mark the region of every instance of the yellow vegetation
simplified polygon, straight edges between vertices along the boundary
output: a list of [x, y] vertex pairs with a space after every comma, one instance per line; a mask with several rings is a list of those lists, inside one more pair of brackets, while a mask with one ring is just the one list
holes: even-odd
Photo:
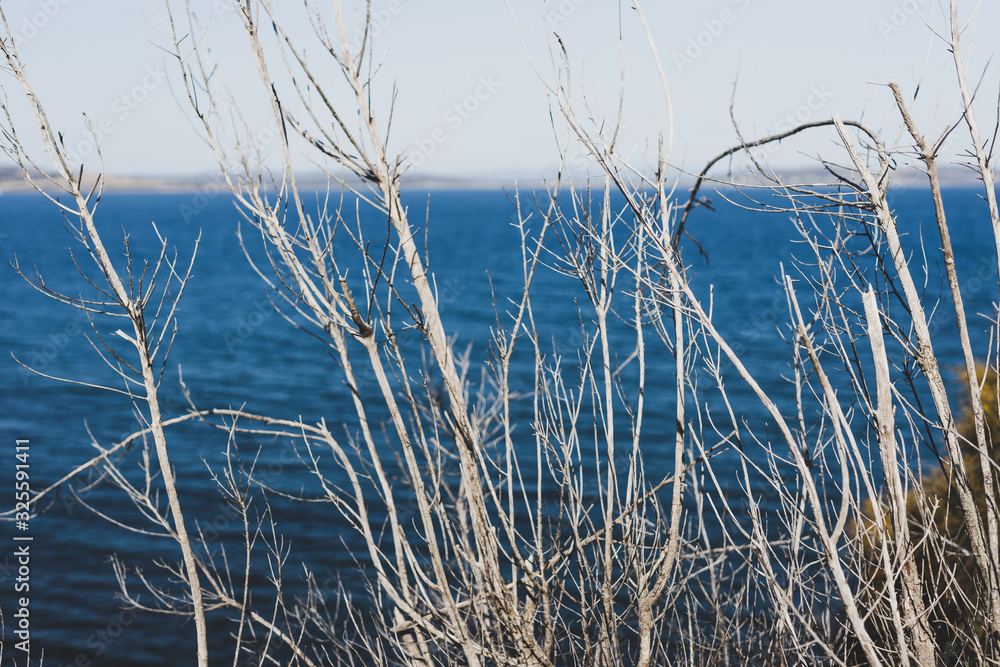
[[[980, 598], [979, 574], [970, 551], [970, 540], [955, 489], [955, 476], [960, 473], [946, 462], [922, 473], [918, 487], [907, 494], [906, 509], [915, 562], [920, 576], [931, 629], [943, 655], [962, 656], [962, 630], [970, 634], [979, 634], [982, 628], [983, 608]], [[856, 528], [861, 539], [864, 559], [860, 574], [868, 583], [866, 598], [872, 611], [870, 623], [873, 634], [891, 642], [894, 632], [890, 624], [885, 575], [871, 505], [867, 502], [862, 508], [862, 520]], [[987, 495], [983, 479], [982, 459], [978, 452], [974, 413], [968, 390], [968, 376], [964, 372], [961, 377], [961, 387], [965, 396], [956, 426], [962, 442], [964, 466], [985, 525]], [[991, 457], [995, 464], [1000, 462], [1000, 412], [998, 408], [997, 371], [980, 366], [977, 371], [981, 384], [986, 437]], [[897, 594], [902, 595], [902, 588], [897, 584]]]

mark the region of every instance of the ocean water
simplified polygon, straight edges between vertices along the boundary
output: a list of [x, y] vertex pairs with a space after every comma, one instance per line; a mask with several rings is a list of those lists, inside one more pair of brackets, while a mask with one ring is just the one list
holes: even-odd
[[[242, 219], [227, 196], [111, 194], [103, 198], [98, 215], [108, 250], [122, 263], [125, 235], [134, 258], [146, 257], [156, 247], [153, 221], [186, 265], [196, 238], [201, 235], [192, 278], [178, 312], [178, 333], [160, 389], [169, 416], [183, 414], [187, 404], [179, 382], [181, 377], [199, 408], [234, 406], [278, 417], [350, 422], [351, 410], [341, 371], [324, 343], [286, 321], [274, 310], [274, 295], [253, 270], [246, 254], [260, 265], [267, 261], [251, 228], [243, 221], [244, 247], [236, 234]], [[63, 228], [59, 213], [40, 196], [5, 194], [0, 199], [0, 454], [0, 507], [12, 505], [16, 439], [29, 439], [32, 488], [41, 489], [93, 455], [92, 439], [107, 444], [135, 430], [129, 398], [28, 373], [13, 357], [48, 375], [99, 384], [116, 380], [87, 340], [94, 333], [85, 315], [45, 296], [20, 278], [10, 264], [16, 260], [24, 274], [43, 276], [46, 287], [69, 295], [92, 294], [74, 262], [92, 276], [95, 268]], [[44, 513], [31, 521], [30, 607], [33, 657], [44, 651], [45, 665], [188, 665], [194, 652], [194, 626], [169, 616], [121, 610], [111, 556], [152, 573], [156, 558], [178, 559], [170, 539], [131, 532], [95, 514], [90, 507], [122, 523], [141, 524], [134, 506], [91, 471], [54, 497]], [[712, 296], [717, 324], [768, 389], [788, 404], [789, 347], [780, 335], [788, 314], [778, 275], [781, 266], [791, 273], [795, 257], [808, 257], [787, 215], [763, 215], [715, 198], [715, 211], [697, 209], [688, 227], [705, 248], [707, 259], [689, 245], [685, 255], [699, 293]], [[490, 352], [491, 330], [521, 287], [521, 249], [512, 205], [506, 192], [409, 192], [411, 219], [422, 223], [428, 209], [426, 244], [448, 331], [455, 333], [455, 349], [469, 351], [475, 381]], [[985, 353], [998, 300], [996, 257], [985, 206], [975, 190], [956, 189], [945, 192], [974, 345]], [[181, 497], [189, 523], [197, 519], [219, 548], [226, 547], [239, 559], [239, 533], [207, 470], [222, 464], [227, 434], [191, 423], [168, 434]], [[321, 579], [364, 597], [364, 582], [354, 571], [355, 536], [331, 506], [274, 503], [274, 512], [292, 553], [291, 564], [305, 559]], [[539, 330], [555, 355], [572, 365], [582, 340], [580, 309], [587, 299], [578, 281], [543, 267], [532, 289]], [[651, 474], [666, 472], [673, 428], [672, 361], [662, 346], [650, 353], [644, 450]], [[928, 300], [941, 293], [930, 197], [924, 190], [894, 192], [893, 201], [911, 252], [928, 254], [932, 269], [925, 288]], [[252, 457], [260, 449], [259, 475], [276, 492], [318, 494], [314, 479], [285, 442], [242, 440], [241, 451]], [[13, 525], [0, 524], [0, 606], [10, 640], [17, 574]], [[935, 321], [937, 351], [948, 365], [960, 363], [945, 298]], [[231, 661], [233, 623], [222, 614], [210, 616], [214, 659]], [[349, 236], [339, 232], [335, 248], [349, 277], [361, 271]], [[757, 420], [761, 411], [746, 389], [730, 380], [735, 409]], [[385, 237], [385, 221], [366, 214], [360, 220], [376, 249]], [[518, 358], [512, 374], [522, 390], [531, 390], [531, 358]], [[530, 439], [529, 404], [518, 408], [520, 436]], [[635, 344], [622, 336], [614, 351], [624, 359]], [[266, 600], [266, 572], [255, 572], [254, 584]], [[419, 340], [403, 330], [404, 347], [418, 354]], [[98, 319], [98, 331], [108, 336], [118, 325]], [[360, 375], [361, 392], [374, 390], [373, 377]], [[125, 467], [136, 472], [134, 455]], [[6, 644], [4, 661], [15, 655]], [[301, 572], [285, 573], [293, 583]]]

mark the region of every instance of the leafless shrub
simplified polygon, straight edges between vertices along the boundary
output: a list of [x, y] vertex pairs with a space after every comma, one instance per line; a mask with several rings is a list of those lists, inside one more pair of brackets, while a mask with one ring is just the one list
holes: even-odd
[[[669, 118], [654, 155], [639, 160], [621, 142], [621, 106], [614, 121], [573, 99], [570, 53], [553, 35], [550, 68], [535, 67], [556, 103], [565, 159], [572, 143], [582, 145], [604, 170], [601, 182], [578, 187], [561, 175], [532, 197], [512, 196], [522, 243], [522, 292], [515, 302], [499, 305], [490, 358], [480, 363], [456, 351], [440, 314], [438, 295], [399, 189], [405, 165], [388, 152], [382, 122], [372, 108], [370, 13], [357, 35], [345, 21], [342, 3], [304, 5], [324, 61], [310, 60], [284, 29], [284, 13], [270, 0], [237, 6], [267, 104], [279, 129], [282, 168], [268, 170], [205, 49], [194, 14], [167, 3], [164, 21], [190, 107], [245, 220], [244, 241], [263, 244], [267, 261], [254, 267], [281, 302], [284, 315], [326, 340], [351, 390], [356, 428], [341, 438], [326, 425], [198, 406], [174, 421], [161, 418], [156, 391], [187, 274], [167, 252], [140, 271], [130, 260], [121, 279], [93, 223], [102, 177], [88, 190], [51, 129], [9, 38], [2, 43], [7, 65], [32, 103], [53, 168], [28, 157], [8, 113], [4, 145], [30, 180], [41, 174], [72, 199], [72, 206], [36, 187], [64, 211], [100, 273], [86, 282], [103, 297], [79, 300], [38, 288], [97, 317], [128, 318], [138, 362], [94, 331], [96, 347], [121, 376], [125, 394], [141, 407], [141, 430], [66, 476], [97, 463], [157, 530], [175, 539], [183, 564], [164, 566], [181, 587], [167, 590], [138, 570], [116, 562], [122, 595], [132, 606], [195, 618], [200, 664], [208, 664], [205, 614], [228, 613], [238, 621], [233, 648], [275, 663], [534, 665], [799, 664], [931, 665], [948, 660], [996, 664], [1000, 629], [1000, 548], [992, 442], [987, 423], [998, 394], [982, 390], [997, 362], [972, 344], [938, 178], [937, 154], [945, 138], [925, 140], [898, 85], [888, 86], [911, 142], [889, 148], [873, 128], [836, 117], [737, 145], [708, 164], [682, 204], [668, 175], [673, 133], [668, 83], [651, 38]], [[766, 390], [717, 325], [719, 317], [686, 268], [689, 222], [717, 162], [742, 154], [756, 169], [759, 185], [736, 185], [743, 205], [794, 216], [806, 255], [783, 274], [794, 407]], [[337, 608], [344, 592], [325, 589], [309, 574], [307, 596], [290, 600], [283, 588], [289, 555], [266, 499], [274, 493], [237, 448], [251, 434], [291, 440], [314, 475], [316, 494], [351, 524], [365, 543], [357, 557], [370, 585], [372, 612]], [[943, 261], [966, 371], [972, 431], [961, 433], [929, 325], [933, 308], [917, 282], [918, 266], [904, 248], [887, 194], [895, 154], [922, 161], [931, 187]], [[184, 521], [169, 462], [166, 428], [195, 419], [227, 432], [227, 466], [212, 473], [242, 526], [241, 563], [213, 549]], [[578, 279], [586, 299], [581, 309], [582, 342], [575, 359], [551, 354], [536, 325], [532, 281], [547, 269]], [[826, 162], [829, 183], [787, 183], [773, 175], [760, 149], [800, 133], [825, 131], [836, 137], [844, 153]], [[968, 133], [972, 168], [981, 176], [998, 249], [1000, 232], [989, 153], [976, 123], [962, 55], [962, 27], [953, 1], [949, 34], [940, 36], [954, 57], [963, 110], [949, 131]], [[676, 414], [669, 475], [650, 474], [643, 426], [651, 401]], [[518, 388], [511, 374], [516, 353], [533, 360], [528, 440], [514, 437]], [[293, 157], [298, 145], [329, 170], [331, 189], [319, 196], [302, 188]], [[675, 372], [672, 396], [646, 396], [651, 355], [669, 355]], [[265, 562], [275, 589], [270, 609], [250, 602], [250, 574], [259, 558]], [[733, 409], [730, 391], [739, 383], [758, 400], [769, 429]], [[930, 493], [919, 458], [939, 450], [946, 491]], [[957, 515], [964, 553], [938, 521], [942, 492]], [[427, 356], [418, 360], [398, 340], [404, 330], [418, 331]], [[127, 472], [117, 454], [139, 441], [139, 477]], [[376, 379], [378, 408], [356, 379], [364, 372]], [[349, 275], [339, 236], [364, 268]], [[386, 224], [372, 226], [353, 206], [369, 206]], [[612, 329], [630, 332], [625, 356]], [[381, 432], [374, 422], [382, 409], [389, 419]], [[639, 1], [636, 16], [650, 36]]]

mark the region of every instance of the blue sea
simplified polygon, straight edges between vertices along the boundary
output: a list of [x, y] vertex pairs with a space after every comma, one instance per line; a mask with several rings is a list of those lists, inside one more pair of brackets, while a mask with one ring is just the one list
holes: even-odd
[[[278, 300], [247, 261], [266, 262], [259, 239], [226, 196], [198, 194], [106, 194], [97, 214], [108, 250], [122, 263], [126, 235], [135, 267], [157, 249], [153, 222], [185, 265], [200, 234], [192, 279], [179, 306], [177, 335], [160, 388], [169, 418], [188, 409], [180, 378], [199, 408], [234, 407], [282, 418], [350, 424], [352, 412], [342, 372], [325, 343], [275, 311]], [[3, 194], [0, 201], [0, 508], [13, 507], [16, 440], [29, 441], [31, 487], [40, 490], [95, 454], [93, 441], [107, 445], [134, 431], [136, 422], [128, 397], [42, 377], [24, 369], [14, 358], [46, 375], [94, 384], [117, 382], [90, 343], [95, 334], [85, 315], [40, 293], [14, 272], [14, 260], [28, 276], [41, 276], [46, 287], [71, 296], [93, 294], [78, 269], [93, 277], [97, 269], [68, 233], [56, 208], [38, 195]], [[174, 617], [121, 608], [112, 555], [131, 567], [154, 573], [157, 559], [180, 560], [173, 541], [131, 532], [111, 521], [149, 528], [123, 494], [90, 470], [52, 497], [44, 512], [30, 521], [30, 606], [32, 654], [48, 665], [191, 665], [194, 653], [194, 625]], [[704, 247], [705, 257], [689, 244], [684, 255], [698, 292], [713, 299], [716, 324], [787, 410], [791, 404], [789, 347], [783, 336], [788, 307], [778, 277], [782, 266], [791, 274], [797, 258], [809, 261], [809, 250], [798, 240], [790, 216], [755, 213], [713, 196], [715, 210], [696, 209], [688, 228]], [[445, 329], [455, 336], [455, 349], [469, 352], [474, 383], [491, 353], [491, 330], [504, 322], [522, 282], [520, 238], [509, 194], [498, 190], [411, 192], [404, 197], [425, 244], [442, 306]], [[317, 484], [288, 442], [242, 439], [240, 452], [252, 459], [259, 452], [258, 474], [269, 487], [274, 512], [289, 551], [288, 588], [294, 594], [305, 561], [330, 591], [339, 583], [360, 601], [367, 593], [354, 561], [357, 539], [331, 505], [285, 502], [277, 492], [319, 495]], [[973, 188], [944, 192], [974, 343], [985, 355], [998, 300], [997, 261], [986, 206]], [[168, 433], [186, 520], [201, 524], [212, 544], [240, 559], [239, 530], [209, 472], [223, 461], [226, 433], [189, 423]], [[568, 366], [579, 362], [577, 350], [591, 326], [580, 281], [543, 267], [532, 290], [539, 330], [550, 350]], [[662, 346], [650, 353], [645, 437], [650, 474], [667, 472], [673, 427], [673, 361]], [[892, 202], [914, 258], [926, 253], [931, 269], [925, 288], [928, 301], [942, 292], [930, 193], [917, 189], [894, 192]], [[18, 569], [14, 525], [0, 524], [0, 603], [7, 632], [3, 660], [24, 659], [12, 647]], [[214, 664], [232, 664], [234, 623], [224, 613], [209, 616]], [[944, 298], [936, 314], [935, 345], [950, 369], [961, 362]], [[750, 393], [734, 378], [728, 382], [736, 410], [754, 420], [764, 419]], [[338, 233], [335, 247], [349, 275], [360, 276], [355, 247], [346, 233]], [[531, 357], [517, 357], [513, 375], [523, 393], [531, 391]], [[363, 213], [361, 221], [376, 246], [384, 240], [385, 220]], [[255, 596], [270, 601], [266, 571], [254, 575]], [[520, 410], [519, 436], [530, 440], [529, 401]], [[627, 358], [635, 340], [622, 338], [614, 353]], [[420, 341], [403, 331], [404, 345], [418, 355]], [[134, 475], [139, 462], [133, 451], [122, 463]], [[118, 326], [98, 319], [100, 335], [108, 336]], [[361, 374], [361, 391], [373, 391], [372, 378]], [[236, 232], [242, 226], [245, 250]]]

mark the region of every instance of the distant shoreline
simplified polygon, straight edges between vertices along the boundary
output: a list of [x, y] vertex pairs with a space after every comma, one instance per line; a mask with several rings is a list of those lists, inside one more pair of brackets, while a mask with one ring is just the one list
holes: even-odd
[[[105, 177], [104, 192], [120, 194], [215, 194], [227, 189], [219, 179], [208, 176], [172, 177], [109, 176]], [[545, 183], [540, 175], [523, 178], [491, 178], [483, 177], [467, 178], [447, 176], [416, 176], [404, 179], [402, 186], [404, 191], [480, 191], [508, 189], [535, 190], [543, 188]], [[973, 170], [953, 165], [941, 169], [939, 175], [943, 187], [981, 186], [982, 182]], [[759, 177], [750, 173], [738, 174], [722, 174], [704, 181], [702, 188], [710, 190], [718, 187], [737, 186], [764, 186]], [[775, 170], [786, 183], [832, 182], [832, 176], [824, 170], [816, 168]], [[914, 166], [903, 166], [892, 175], [891, 188], [928, 188], [927, 176]], [[32, 188], [15, 168], [0, 168], [0, 195], [31, 192]], [[327, 189], [328, 183], [320, 173], [298, 179], [300, 188], [311, 191]], [[695, 177], [685, 173], [680, 179], [680, 187], [686, 191], [694, 183]], [[577, 186], [586, 183], [587, 175], [571, 174], [571, 178]], [[719, 182], [726, 178], [733, 179], [729, 182]], [[356, 185], [362, 186], [360, 179]]]

